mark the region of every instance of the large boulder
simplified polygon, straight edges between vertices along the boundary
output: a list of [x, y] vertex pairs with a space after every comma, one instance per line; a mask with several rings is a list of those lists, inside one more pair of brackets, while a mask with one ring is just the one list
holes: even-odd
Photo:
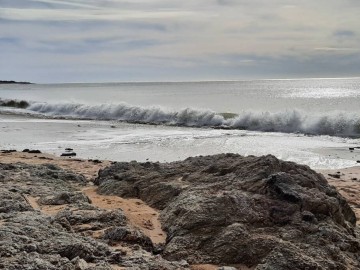
[[163, 228], [168, 235], [162, 255], [169, 260], [179, 260], [184, 259], [191, 263], [211, 263], [223, 265], [242, 264], [260, 269], [358, 269], [360, 265], [360, 244], [355, 232], [355, 215], [345, 200], [333, 187], [328, 184], [325, 178], [308, 167], [279, 160], [273, 156], [253, 157], [245, 157], [233, 154], [189, 158], [183, 161], [168, 163], [117, 163], [101, 171], [96, 181], [100, 193], [139, 198], [156, 208], [160, 209]]

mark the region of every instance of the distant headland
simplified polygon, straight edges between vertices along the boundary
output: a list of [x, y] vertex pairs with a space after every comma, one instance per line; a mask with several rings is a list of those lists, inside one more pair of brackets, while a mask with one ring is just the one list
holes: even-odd
[[33, 84], [29, 82], [20, 82], [9, 80], [11, 81], [1, 80], [0, 79], [0, 84]]

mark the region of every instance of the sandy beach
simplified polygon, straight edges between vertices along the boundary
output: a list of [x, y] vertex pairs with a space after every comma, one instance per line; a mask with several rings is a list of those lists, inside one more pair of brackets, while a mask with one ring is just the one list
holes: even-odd
[[[151, 239], [152, 243], [158, 245], [165, 244], [166, 238], [166, 234], [163, 230], [160, 218], [160, 212], [140, 199], [124, 198], [118, 196], [108, 195], [102, 195], [97, 192], [97, 187], [93, 185], [93, 181], [98, 175], [98, 171], [103, 169], [112, 164], [110, 161], [97, 161], [63, 157], [57, 157], [53, 155], [41, 153], [34, 154], [19, 152], [11, 152], [9, 153], [0, 153], [0, 162], [6, 164], [23, 163], [33, 165], [52, 164], [85, 176], [87, 180], [87, 184], [83, 186], [74, 185], [73, 188], [87, 196], [95, 207], [108, 211], [119, 209], [123, 211], [131, 226], [138, 229], [145, 235]], [[357, 222], [360, 222], [360, 166], [336, 170], [319, 170], [318, 172], [323, 174], [330, 184], [333, 185], [348, 202], [356, 215]], [[55, 216], [61, 211], [68, 209], [69, 205], [65, 204], [55, 205], [42, 205], [38, 203], [39, 197], [25, 196], [25, 198], [34, 210], [39, 210], [44, 214], [50, 216]], [[103, 228], [99, 230], [95, 230], [91, 224], [82, 224], [74, 229], [87, 234], [95, 239], [99, 239], [103, 237], [107, 228]], [[193, 264], [190, 269], [197, 270], [216, 270], [219, 266], [212, 264]], [[112, 248], [117, 251], [132, 253], [132, 248], [126, 245], [120, 244], [114, 244]], [[254, 267], [250, 268], [245, 265], [238, 265], [231, 265], [237, 269], [247, 270], [256, 268]], [[83, 212], [83, 210], [72, 207], [71, 211]], [[112, 269], [126, 269], [113, 264]]]
[[0, 0], [0, 47], [2, 59], [0, 63], [0, 269], [9, 270], [343, 270], [360, 269], [360, 64], [359, 1], [241, 1], [227, 0], [205, 1], [130, 1], [40, 0], [20, 1]]
[[[5, 163], [15, 163], [19, 162], [36, 165], [43, 164], [55, 164], [66, 170], [70, 170], [83, 175], [89, 180], [89, 184], [91, 187], [82, 191], [88, 195], [95, 196], [94, 187], [91, 186], [91, 182], [97, 175], [98, 171], [110, 165], [112, 161], [102, 161], [99, 163], [83, 159], [58, 157], [54, 155], [42, 153], [40, 154], [32, 154], [20, 152], [15, 152], [11, 153], [0, 153], [0, 162]], [[322, 173], [329, 183], [337, 188], [337, 189], [346, 199], [352, 207], [357, 216], [358, 223], [360, 220], [360, 166], [357, 166], [348, 168], [331, 170], [317, 170], [317, 172]], [[108, 204], [110, 208], [115, 207], [120, 208], [127, 212], [127, 205], [122, 205], [117, 199], [110, 199], [111, 203]], [[131, 215], [134, 202], [129, 204], [133, 205], [128, 209], [132, 209], [128, 211], [129, 215]], [[146, 215], [148, 209], [143, 209], [139, 211]], [[149, 210], [150, 216], [153, 210]], [[134, 208], [139, 208], [135, 201], [136, 207]], [[146, 204], [141, 203], [146, 207]]]
[[[87, 187], [75, 187], [80, 192], [86, 195], [91, 201], [94, 206], [108, 211], [118, 209], [122, 209], [132, 225], [139, 229], [147, 236], [151, 239], [154, 244], [164, 244], [166, 239], [166, 232], [162, 231], [161, 223], [159, 219], [159, 211], [151, 207], [141, 200], [137, 199], [129, 199], [113, 196], [102, 195], [97, 193], [97, 188], [92, 183], [94, 179], [98, 174], [98, 171], [110, 165], [112, 161], [96, 161], [64, 157], [58, 157], [54, 155], [43, 153], [34, 154], [23, 152], [16, 152], [4, 153], [0, 152], [0, 163], [12, 164], [17, 163], [23, 163], [32, 165], [53, 164], [62, 168], [68, 170], [84, 175], [88, 181]], [[67, 208], [67, 204], [53, 206], [49, 205], [42, 206], [37, 203], [38, 197], [26, 196], [26, 199], [33, 209], [38, 210], [47, 215], [54, 216], [63, 210]], [[191, 266], [191, 270], [216, 270], [220, 266], [212, 264], [197, 264]], [[103, 236], [105, 229], [92, 231], [90, 235], [96, 239]], [[120, 245], [114, 245], [113, 249], [127, 252], [131, 252], [131, 248]], [[250, 268], [245, 265], [238, 264], [232, 266], [240, 270], [247, 270], [254, 269], [254, 267]], [[84, 224], [78, 229], [84, 232], [92, 228], [90, 225]], [[112, 264], [112, 268], [116, 270], [127, 269]]]
[[360, 218], [360, 166], [356, 166], [354, 167], [347, 168], [336, 170], [318, 170], [318, 172], [323, 174], [330, 184], [336, 187], [340, 194], [344, 196], [344, 197], [348, 202], [351, 206], [356, 215], [357, 219], [357, 223], [359, 224]]

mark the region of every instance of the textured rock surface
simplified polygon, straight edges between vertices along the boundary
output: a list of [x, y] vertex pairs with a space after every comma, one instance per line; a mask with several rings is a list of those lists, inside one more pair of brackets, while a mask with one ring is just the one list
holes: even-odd
[[360, 245], [357, 235], [355, 215], [345, 200], [323, 177], [306, 166], [301, 166], [294, 163], [281, 161], [272, 156], [256, 157], [244, 157], [232, 154], [223, 154], [212, 156], [189, 158], [182, 162], [164, 163], [117, 163], [101, 171], [95, 182], [99, 187], [99, 192], [106, 194], [113, 194], [124, 197], [136, 197], [161, 210], [161, 217], [164, 229], [169, 234], [162, 255], [171, 261], [184, 259], [191, 263], [210, 263], [225, 265], [241, 263], [261, 269], [360, 269]]
[[[96, 208], [85, 195], [79, 192], [79, 188], [88, 184], [84, 177], [62, 169], [53, 165], [34, 166], [23, 164], [0, 164], [0, 269], [23, 270], [45, 269], [50, 270], [62, 269], [67, 270], [77, 270], [81, 269], [94, 270], [107, 270], [122, 267], [117, 269], [149, 270], [162, 269], [178, 270], [189, 269], [186, 262], [170, 262], [164, 259], [159, 255], [154, 255], [151, 241], [128, 222], [122, 210], [105, 210]], [[44, 205], [58, 210], [46, 214], [33, 207], [37, 205]]]

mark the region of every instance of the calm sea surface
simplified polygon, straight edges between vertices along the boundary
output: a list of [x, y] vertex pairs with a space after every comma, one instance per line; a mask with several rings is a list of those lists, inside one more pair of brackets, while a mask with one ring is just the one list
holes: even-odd
[[108, 103], [115, 104], [124, 102], [132, 105], [143, 106], [151, 106], [156, 105], [178, 110], [185, 108], [209, 109], [219, 112], [225, 112], [240, 113], [247, 110], [275, 112], [295, 109], [310, 112], [323, 112], [341, 111], [355, 113], [360, 113], [360, 78], [351, 79], [315, 79], [293, 80], [271, 80], [216, 82], [152, 83], [119, 83], [91, 84], [17, 85], [0, 85], [0, 98], [13, 99], [19, 99], [42, 102], [69, 102], [89, 104], [101, 104]]

